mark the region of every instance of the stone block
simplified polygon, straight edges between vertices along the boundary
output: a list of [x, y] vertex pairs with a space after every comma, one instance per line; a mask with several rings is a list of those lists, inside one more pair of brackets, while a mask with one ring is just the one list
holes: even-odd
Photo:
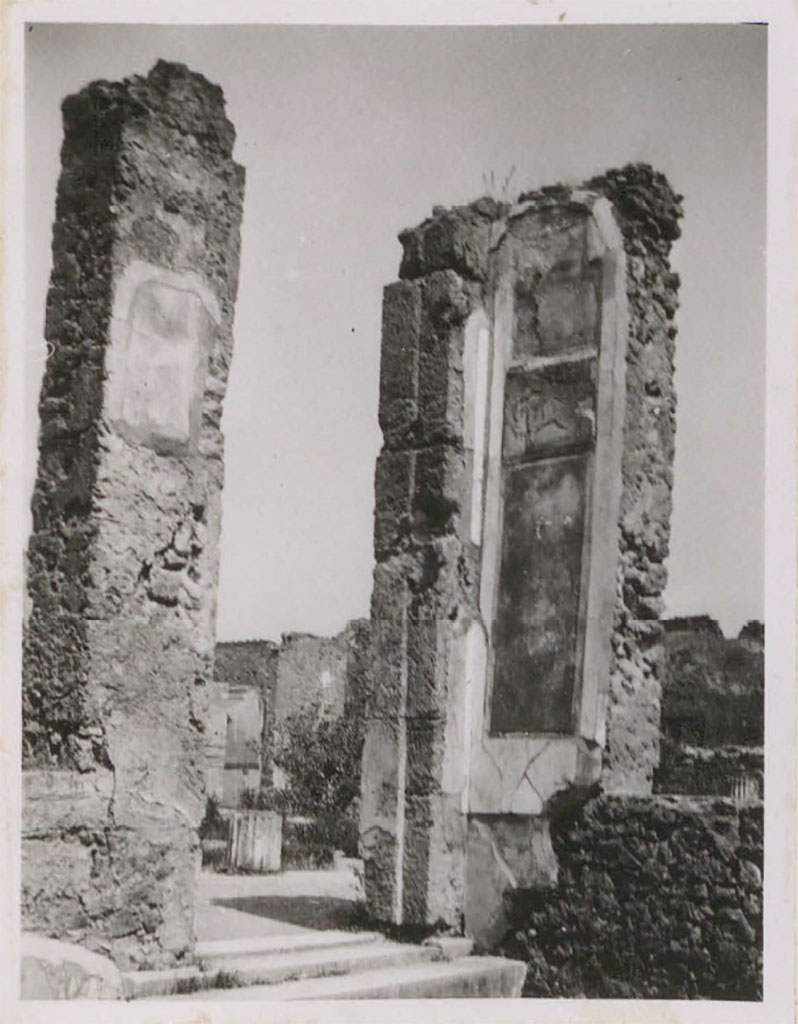
[[440, 654], [440, 645], [446, 641], [441, 635], [438, 619], [432, 615], [420, 615], [409, 618], [407, 628], [407, 694], [406, 713], [412, 717], [441, 719], [445, 717], [447, 696], [446, 675], [446, 658], [441, 665]]
[[21, 996], [22, 1000], [119, 999], [122, 995], [122, 982], [120, 973], [113, 962], [104, 957], [75, 945], [30, 933], [23, 933], [21, 944]]
[[374, 656], [372, 687], [366, 712], [373, 717], [396, 719], [405, 713], [407, 684], [407, 668], [405, 662], [407, 635], [407, 614], [408, 592], [406, 563], [402, 560], [393, 559], [375, 566], [371, 607], [372, 617], [372, 641]]
[[114, 786], [113, 772], [99, 769], [92, 772], [82, 773], [72, 771], [30, 770], [23, 772], [23, 809], [22, 832], [24, 837], [43, 836], [74, 828], [77, 822], [83, 829], [105, 829], [111, 822], [110, 812]]
[[449, 445], [441, 445], [416, 452], [412, 508], [413, 539], [418, 543], [434, 536], [449, 534], [455, 534], [465, 539], [468, 535], [468, 519], [470, 512], [470, 454]]
[[440, 791], [446, 738], [444, 721], [433, 719], [408, 718], [406, 722], [407, 763], [406, 780], [406, 793], [413, 796], [434, 794]]
[[444, 440], [462, 444], [466, 428], [464, 369], [465, 341], [465, 323], [472, 306], [472, 297], [457, 274], [449, 271], [432, 274], [424, 282], [422, 317], [419, 350], [418, 377], [418, 407], [420, 434], [423, 443], [428, 445]]
[[408, 437], [418, 417], [419, 338], [422, 306], [422, 285], [417, 282], [397, 282], [386, 287], [383, 294], [382, 328], [383, 340], [381, 351], [380, 376], [379, 421], [387, 445], [394, 446]]
[[281, 866], [282, 834], [282, 814], [272, 811], [251, 810], [234, 812], [231, 817], [226, 862], [230, 869], [260, 872], [278, 872]]
[[470, 206], [447, 210], [436, 207], [432, 216], [416, 228], [403, 231], [399, 237], [404, 250], [400, 271], [400, 278], [411, 279], [439, 270], [453, 269], [465, 277], [480, 280], [484, 279], [488, 271], [488, 253], [494, 238], [494, 224], [503, 212], [502, 204], [490, 199], [483, 199]]
[[442, 793], [423, 795], [408, 795], [406, 800], [403, 872], [403, 919], [408, 922], [443, 925], [457, 933], [461, 933], [465, 888], [467, 819], [458, 796]]
[[403, 720], [393, 719], [368, 719], [364, 726], [364, 743], [361, 772], [360, 829], [359, 845], [364, 867], [364, 885], [370, 913], [379, 921], [401, 921], [401, 870], [406, 754]]
[[400, 550], [410, 531], [414, 470], [417, 454], [413, 451], [401, 451], [383, 450], [377, 460], [375, 482], [374, 542], [375, 557], [379, 561]]
[[395, 831], [397, 824], [397, 816], [404, 798], [406, 755], [404, 728], [404, 721], [390, 718], [371, 718], [366, 720], [364, 728], [364, 745], [361, 775], [361, 822], [366, 824], [368, 828], [376, 827], [382, 830]]

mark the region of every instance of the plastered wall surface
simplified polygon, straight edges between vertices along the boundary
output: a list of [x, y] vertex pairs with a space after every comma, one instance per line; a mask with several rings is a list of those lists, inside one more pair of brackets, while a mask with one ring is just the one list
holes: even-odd
[[[436, 208], [429, 220], [399, 236], [404, 249], [399, 281], [385, 288], [380, 394], [383, 446], [376, 469], [375, 568], [372, 604], [374, 678], [363, 764], [361, 831], [369, 904], [378, 918], [489, 932], [501, 927], [502, 892], [531, 878], [550, 886], [557, 878], [546, 826], [551, 806], [564, 798], [583, 799], [595, 784], [617, 794], [649, 794], [659, 754], [661, 615], [669, 530], [675, 421], [673, 366], [677, 278], [669, 269], [668, 253], [679, 232], [680, 199], [661, 175], [644, 165], [632, 165], [593, 179], [579, 190], [560, 186], [524, 195], [512, 206], [487, 199], [456, 209]], [[469, 908], [467, 877], [495, 878], [494, 921], [485, 906]]]

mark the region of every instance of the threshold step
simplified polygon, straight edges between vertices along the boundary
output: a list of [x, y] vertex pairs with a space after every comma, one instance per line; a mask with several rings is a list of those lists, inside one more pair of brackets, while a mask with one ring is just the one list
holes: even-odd
[[370, 943], [384, 939], [378, 931], [309, 930], [302, 932], [295, 932], [282, 935], [198, 942], [195, 947], [195, 956], [204, 963], [212, 963], [232, 957], [247, 956], [307, 949], [313, 949]]
[[359, 943], [321, 949], [292, 950], [254, 955], [230, 956], [206, 966], [204, 970], [193, 968], [171, 971], [129, 973], [125, 977], [125, 994], [130, 998], [161, 998], [165, 996], [184, 998], [204, 998], [207, 992], [214, 990], [242, 993], [252, 986], [271, 986], [287, 982], [326, 976], [365, 972], [377, 969], [384, 970], [430, 961], [441, 955], [435, 947], [394, 943], [381, 938], [371, 943]]
[[471, 956], [448, 961], [436, 961], [404, 966], [384, 967], [343, 975], [309, 978], [268, 985], [257, 985], [240, 988], [218, 989], [167, 997], [171, 999], [193, 999], [197, 1001], [283, 1001], [345, 999], [492, 998], [519, 998], [526, 973], [526, 966], [523, 962], [494, 957]]

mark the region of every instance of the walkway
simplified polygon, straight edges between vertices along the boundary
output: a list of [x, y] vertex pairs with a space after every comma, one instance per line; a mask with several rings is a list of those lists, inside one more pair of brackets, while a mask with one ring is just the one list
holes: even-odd
[[311, 871], [292, 871], [263, 875], [227, 875], [204, 870], [201, 875], [198, 914], [198, 938], [200, 942], [281, 935], [328, 929], [351, 929], [357, 926], [362, 889], [352, 867], [348, 865], [338, 869]]

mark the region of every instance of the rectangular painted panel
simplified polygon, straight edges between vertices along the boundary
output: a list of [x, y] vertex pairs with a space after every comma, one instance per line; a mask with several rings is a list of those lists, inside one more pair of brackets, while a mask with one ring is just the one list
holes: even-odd
[[573, 701], [579, 663], [580, 631], [580, 598], [589, 453], [583, 453], [504, 468], [503, 533], [497, 609], [493, 632], [494, 665], [490, 713], [490, 734], [568, 732], [573, 730]]
[[507, 375], [505, 386], [502, 455], [504, 461], [563, 454], [568, 450], [593, 444], [595, 440], [596, 402], [596, 357], [589, 357], [579, 361], [556, 364], [535, 369], [512, 368]]

